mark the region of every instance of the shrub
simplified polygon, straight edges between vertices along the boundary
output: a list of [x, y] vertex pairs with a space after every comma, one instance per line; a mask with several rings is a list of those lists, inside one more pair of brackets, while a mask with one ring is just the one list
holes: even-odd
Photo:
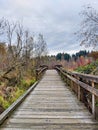
[[29, 86], [30, 84], [30, 86], [34, 84], [36, 80], [34, 79], [33, 78], [30, 82]]
[[17, 90], [13, 92], [10, 96], [8, 100], [10, 103], [11, 104], [17, 100], [25, 91], [17, 87], [16, 89]]
[[10, 105], [10, 103], [4, 99], [4, 98], [0, 96], [0, 105], [5, 109], [9, 107]]
[[37, 80], [33, 79], [28, 79], [30, 78], [26, 79], [27, 80], [22, 79], [20, 85], [19, 86], [15, 86], [12, 90], [12, 91], [9, 92], [8, 96], [5, 95], [5, 99], [3, 96], [0, 96], [0, 106], [2, 106], [2, 108], [6, 109], [7, 108], [21, 96], [32, 84], [35, 84], [33, 83]]
[[24, 80], [21, 80], [21, 85], [20, 83], [21, 88], [25, 88], [24, 89], [28, 88], [29, 84], [26, 80], [22, 79]]
[[85, 66], [78, 67], [75, 71], [82, 73], [90, 74], [90, 73], [94, 71], [94, 70], [98, 65], [98, 61], [94, 62]]
[[25, 90], [29, 89], [27, 88], [29, 87], [33, 84], [34, 84], [36, 80], [34, 79], [28, 79], [24, 80], [25, 79], [21, 80], [20, 88], [24, 89]]

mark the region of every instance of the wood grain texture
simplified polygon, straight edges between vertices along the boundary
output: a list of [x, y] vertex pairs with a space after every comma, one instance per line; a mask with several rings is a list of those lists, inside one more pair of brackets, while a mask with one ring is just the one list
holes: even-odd
[[98, 130], [98, 122], [94, 120], [93, 116], [89, 113], [85, 106], [79, 101], [77, 99], [73, 92], [70, 89], [61, 79], [57, 72], [54, 70], [47, 70], [45, 74], [42, 79], [36, 87], [29, 95], [24, 101], [11, 115], [4, 123], [1, 127], [0, 130]]

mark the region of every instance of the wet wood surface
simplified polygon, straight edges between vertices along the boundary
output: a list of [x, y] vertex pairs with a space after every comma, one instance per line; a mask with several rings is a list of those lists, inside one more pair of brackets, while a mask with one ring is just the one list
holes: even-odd
[[2, 125], [0, 128], [0, 130], [98, 130], [98, 122], [94, 120], [93, 116], [92, 116], [84, 105], [84, 104], [80, 102], [68, 86], [63, 82], [58, 74], [55, 70], [47, 70], [45, 74], [42, 79], [34, 90], [29, 95], [24, 101], [11, 115]]

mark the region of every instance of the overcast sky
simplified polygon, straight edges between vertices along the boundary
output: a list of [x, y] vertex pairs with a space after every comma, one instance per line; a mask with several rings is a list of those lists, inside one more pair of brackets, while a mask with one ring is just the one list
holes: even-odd
[[98, 8], [98, 0], [0, 0], [0, 18], [4, 17], [10, 20], [18, 21], [22, 21], [25, 27], [27, 28], [36, 34], [38, 33], [42, 33], [43, 34], [48, 46], [49, 54], [56, 54], [59, 52], [66, 52], [71, 54], [76, 52], [80, 50], [87, 49], [84, 47], [80, 47], [79, 43], [77, 40], [76, 36], [74, 36], [74, 33], [79, 27], [80, 22], [82, 18], [79, 15], [79, 14], [83, 8], [84, 5], [90, 5], [96, 9]]

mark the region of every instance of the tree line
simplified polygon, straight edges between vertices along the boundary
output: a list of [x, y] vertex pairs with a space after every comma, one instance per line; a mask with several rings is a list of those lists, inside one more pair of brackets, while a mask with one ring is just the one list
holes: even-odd
[[89, 51], [83, 50], [80, 51], [76, 53], [71, 55], [67, 53], [58, 53], [56, 56], [56, 60], [61, 60], [59, 61], [64, 60], [68, 61], [72, 59], [75, 61], [80, 57], [83, 56], [85, 57], [89, 55]]

